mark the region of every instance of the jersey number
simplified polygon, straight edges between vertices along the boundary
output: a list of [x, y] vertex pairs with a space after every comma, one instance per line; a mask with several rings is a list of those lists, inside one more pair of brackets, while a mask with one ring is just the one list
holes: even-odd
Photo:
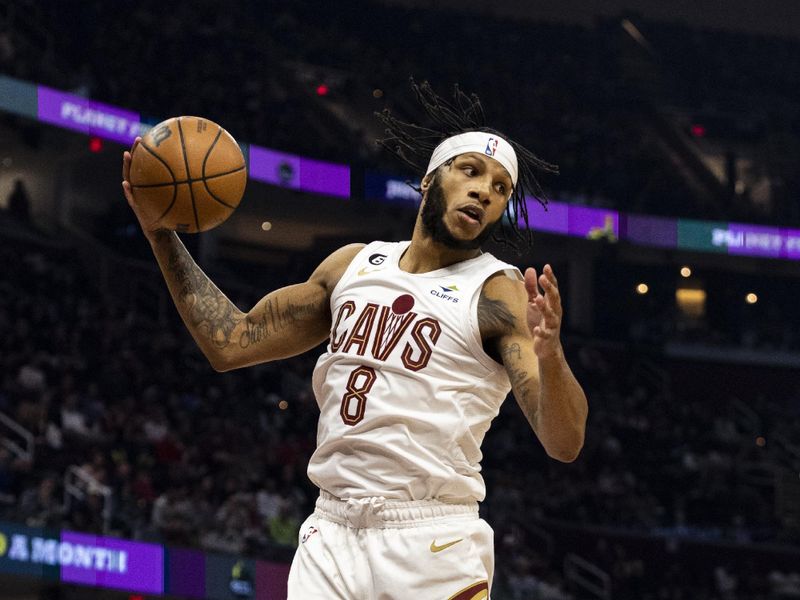
[[345, 394], [343, 396], [340, 412], [343, 422], [347, 425], [353, 426], [360, 422], [364, 417], [367, 395], [376, 381], [376, 375], [373, 368], [365, 366], [358, 366], [351, 374], [347, 382]]

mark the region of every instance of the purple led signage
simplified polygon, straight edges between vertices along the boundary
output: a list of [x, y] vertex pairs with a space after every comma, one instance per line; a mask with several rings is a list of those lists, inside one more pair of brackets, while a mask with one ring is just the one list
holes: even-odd
[[38, 86], [38, 117], [40, 121], [116, 141], [129, 144], [148, 126], [141, 125], [139, 114], [71, 94], [61, 92], [42, 86]]
[[670, 248], [677, 248], [678, 237], [677, 220], [673, 218], [657, 217], [629, 214], [623, 220], [624, 225], [621, 229], [621, 238], [637, 244]]
[[350, 198], [350, 172], [348, 166], [309, 159], [300, 157], [300, 189], [307, 191], [341, 197]]
[[62, 531], [61, 540], [55, 549], [61, 569], [61, 581], [65, 582], [153, 594], [163, 594], [164, 564], [164, 548], [159, 545], [127, 541], [66, 531]]
[[772, 227], [734, 223], [730, 223], [727, 230], [726, 240], [729, 254], [736, 255], [742, 255], [772, 257], [780, 257], [783, 252], [784, 238], [778, 228]]
[[[548, 202], [547, 209], [543, 208], [539, 201], [535, 199], [526, 197], [525, 199], [530, 227], [532, 230], [561, 234], [567, 234], [568, 230], [569, 209], [569, 205], [560, 202], [552, 201]], [[518, 215], [518, 225], [521, 229], [525, 227], [522, 217]]]
[[782, 232], [784, 239], [784, 250], [782, 256], [784, 258], [795, 260], [800, 260], [800, 230], [794, 229], [784, 229]]
[[619, 236], [619, 213], [614, 210], [572, 205], [569, 209], [569, 235], [594, 239], [604, 238], [616, 240]]
[[[725, 252], [732, 255], [800, 260], [800, 230], [744, 224], [621, 214], [614, 210], [583, 206], [551, 201], [545, 211], [534, 198], [525, 198], [531, 229], [556, 234], [608, 240], [623, 239], [639, 244], [669, 248], [682, 248], [707, 252]], [[0, 110], [36, 117], [43, 122], [86, 134], [95, 135], [127, 145], [149, 128], [141, 122], [139, 113], [127, 110], [47, 87], [0, 76], [0, 91], [6, 95], [0, 100]], [[249, 146], [250, 177], [270, 184], [303, 191], [343, 198], [350, 198], [350, 169], [348, 165], [325, 162], [255, 146]], [[372, 174], [372, 181], [367, 177], [367, 197], [414, 201], [412, 194], [406, 194], [402, 178], [395, 180], [379, 174]], [[380, 188], [380, 195], [370, 191], [381, 177], [393, 185], [392, 190]]]
[[[526, 197], [526, 203], [530, 228], [537, 231], [595, 239], [601, 237], [608, 239], [617, 239], [619, 235], [619, 213], [613, 210], [571, 205], [561, 202], [549, 201], [545, 210], [536, 199]], [[519, 227], [525, 228], [522, 219], [519, 215], [517, 219]]]
[[183, 598], [198, 599], [205, 599], [205, 555], [200, 551], [187, 549], [167, 548], [168, 559], [167, 564], [167, 581], [165, 593]]
[[346, 198], [350, 197], [350, 171], [348, 166], [309, 159], [295, 155], [283, 153], [253, 145], [250, 145], [250, 177], [270, 184], [287, 187], [298, 190]]
[[295, 155], [278, 152], [257, 146], [250, 145], [250, 177], [271, 184], [299, 189], [300, 157]]

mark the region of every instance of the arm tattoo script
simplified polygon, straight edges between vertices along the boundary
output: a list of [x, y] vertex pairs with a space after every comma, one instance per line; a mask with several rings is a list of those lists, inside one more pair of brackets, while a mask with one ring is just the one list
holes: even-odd
[[263, 341], [302, 320], [306, 317], [315, 313], [318, 309], [318, 303], [313, 301], [297, 304], [288, 301], [282, 306], [277, 298], [273, 299], [269, 298], [266, 302], [263, 312], [255, 318], [248, 316], [245, 321], [246, 329], [240, 334], [239, 344], [242, 349]]
[[529, 374], [522, 363], [522, 358], [520, 344], [515, 342], [502, 346], [501, 351], [502, 359], [507, 371], [512, 388], [518, 401], [530, 423], [535, 423], [535, 410], [530, 402], [531, 386]]
[[[177, 290], [177, 299], [187, 309], [185, 315], [190, 324], [203, 333], [219, 348], [228, 347], [233, 330], [242, 319], [241, 313], [210, 280], [195, 263], [184, 246], [178, 242], [170, 247], [167, 259], [167, 270], [171, 275]], [[168, 234], [165, 232], [158, 237], [163, 240]]]

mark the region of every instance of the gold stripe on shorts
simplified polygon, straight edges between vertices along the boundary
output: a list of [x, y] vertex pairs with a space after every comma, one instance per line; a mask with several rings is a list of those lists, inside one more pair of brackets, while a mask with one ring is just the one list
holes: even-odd
[[484, 600], [488, 599], [488, 581], [484, 580], [473, 584], [457, 592], [448, 598], [448, 600]]

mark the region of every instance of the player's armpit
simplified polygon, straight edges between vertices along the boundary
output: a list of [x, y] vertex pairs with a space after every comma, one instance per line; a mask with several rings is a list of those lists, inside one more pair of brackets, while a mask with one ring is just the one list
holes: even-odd
[[321, 263], [306, 282], [281, 288], [266, 295], [249, 311], [238, 319], [227, 337], [227, 343], [217, 354], [217, 359], [211, 364], [217, 371], [225, 371], [297, 355], [313, 348], [323, 342], [329, 335], [331, 326], [330, 297], [332, 291], [357, 253], [363, 248], [363, 244], [352, 244], [335, 251]]

